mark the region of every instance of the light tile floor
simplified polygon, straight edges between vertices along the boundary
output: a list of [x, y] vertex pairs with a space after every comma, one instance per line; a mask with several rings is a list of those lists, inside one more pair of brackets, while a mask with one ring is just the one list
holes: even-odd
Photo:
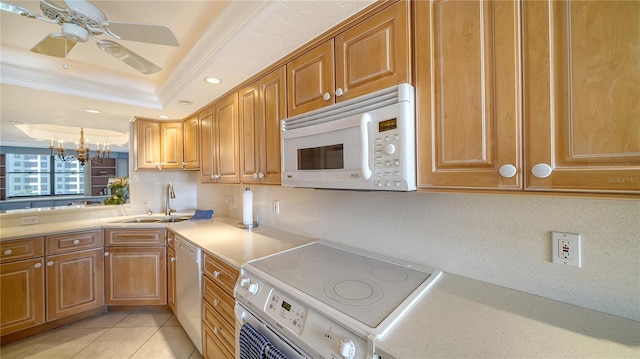
[[159, 359], [166, 358], [203, 359], [173, 314], [168, 311], [112, 311], [20, 340], [0, 347], [0, 358], [5, 359], [32, 358], [60, 359], [83, 358], [91, 359], [112, 358], [116, 359], [131, 358], [138, 358]]

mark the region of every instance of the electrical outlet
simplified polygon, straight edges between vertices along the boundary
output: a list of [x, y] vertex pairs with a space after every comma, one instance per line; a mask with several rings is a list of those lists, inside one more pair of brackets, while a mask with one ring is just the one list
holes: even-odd
[[20, 220], [21, 225], [31, 225], [38, 224], [39, 222], [39, 218], [36, 216], [32, 216], [30, 217], [21, 217]]
[[233, 197], [231, 196], [225, 196], [225, 203], [228, 207], [232, 207], [233, 205]]
[[278, 214], [280, 213], [280, 205], [279, 200], [274, 200], [273, 203], [273, 207], [272, 209], [273, 213]]
[[577, 267], [581, 267], [581, 238], [580, 234], [559, 232], [551, 232], [552, 244], [552, 262], [560, 264], [569, 265]]

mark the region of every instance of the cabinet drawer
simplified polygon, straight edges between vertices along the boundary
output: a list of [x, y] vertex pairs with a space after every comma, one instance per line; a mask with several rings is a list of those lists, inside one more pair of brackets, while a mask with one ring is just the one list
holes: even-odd
[[46, 236], [46, 251], [47, 255], [66, 253], [76, 251], [87, 249], [98, 248], [103, 246], [103, 234], [101, 230], [91, 231], [68, 233], [58, 235]]
[[205, 275], [224, 290], [228, 295], [233, 296], [233, 288], [240, 272], [230, 265], [219, 259], [214, 256], [204, 253], [203, 254], [203, 274]]
[[203, 302], [202, 314], [204, 327], [208, 326], [211, 331], [215, 341], [231, 353], [235, 353], [235, 326], [228, 323], [207, 303]]
[[235, 319], [234, 318], [234, 298], [228, 294], [208, 278], [203, 276], [203, 298], [229, 323], [234, 323]]
[[110, 246], [114, 245], [121, 246], [136, 246], [147, 245], [151, 246], [162, 245], [162, 246], [166, 245], [166, 230], [157, 228], [138, 228], [136, 229], [105, 229], [105, 238], [106, 246]]
[[36, 237], [32, 238], [15, 240], [0, 242], [0, 263], [10, 262], [11, 261], [36, 257], [40, 257], [44, 255], [44, 237]]
[[203, 324], [203, 355], [205, 359], [235, 359], [235, 354], [228, 351], [220, 342], [217, 337], [211, 329], [207, 326]]

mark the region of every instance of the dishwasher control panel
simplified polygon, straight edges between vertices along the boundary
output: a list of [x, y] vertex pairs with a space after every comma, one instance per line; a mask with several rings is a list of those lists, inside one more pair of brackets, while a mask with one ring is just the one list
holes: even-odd
[[279, 293], [275, 290], [272, 290], [266, 306], [266, 312], [278, 321], [299, 335], [303, 331], [307, 315], [307, 308], [297, 303], [291, 299]]

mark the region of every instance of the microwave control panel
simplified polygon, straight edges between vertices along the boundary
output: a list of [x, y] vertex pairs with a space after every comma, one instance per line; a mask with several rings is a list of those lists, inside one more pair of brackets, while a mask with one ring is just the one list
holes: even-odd
[[374, 179], [376, 187], [383, 189], [386, 188], [392, 189], [400, 187], [406, 184], [402, 177], [403, 168], [406, 164], [402, 163], [402, 157], [400, 151], [402, 138], [398, 129], [397, 119], [393, 118], [376, 123], [374, 129]]

